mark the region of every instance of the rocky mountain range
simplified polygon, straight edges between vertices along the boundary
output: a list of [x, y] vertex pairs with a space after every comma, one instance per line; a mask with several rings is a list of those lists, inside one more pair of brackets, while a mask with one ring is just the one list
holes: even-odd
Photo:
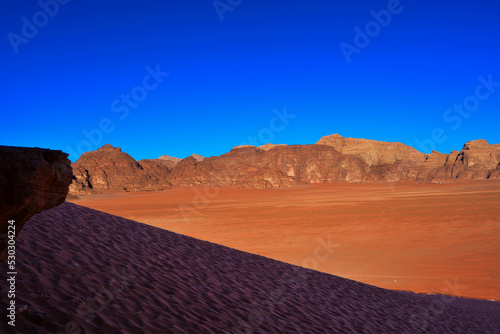
[[481, 179], [500, 178], [500, 144], [491, 145], [485, 140], [476, 140], [466, 143], [460, 151], [453, 151], [449, 154], [444, 154], [434, 151], [429, 154], [422, 153], [413, 148], [401, 143], [391, 143], [364, 139], [346, 138], [335, 134], [320, 139], [315, 145], [280, 145], [268, 144], [258, 147], [248, 145], [236, 147], [226, 154], [207, 158], [196, 155], [181, 159], [165, 156], [155, 159], [134, 160], [131, 156], [108, 144], [94, 151], [84, 153], [73, 165], [73, 182], [70, 187], [70, 193], [75, 195], [105, 193], [121, 191], [159, 190], [176, 187], [219, 186], [245, 188], [268, 188], [298, 186], [315, 183], [352, 182], [392, 182], [406, 180], [421, 182], [447, 182], [459, 179]]

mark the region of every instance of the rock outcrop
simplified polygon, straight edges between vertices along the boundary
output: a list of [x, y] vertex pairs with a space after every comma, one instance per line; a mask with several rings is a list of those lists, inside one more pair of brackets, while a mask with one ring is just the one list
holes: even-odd
[[68, 192], [68, 188], [72, 181], [71, 163], [68, 158], [68, 154], [58, 151], [46, 149], [0, 146], [0, 258], [5, 260], [7, 253], [8, 231], [12, 230], [9, 226], [8, 220], [15, 220], [15, 232], [17, 236], [26, 222], [35, 214], [54, 207], [64, 202]]
[[369, 167], [358, 157], [352, 157], [340, 154], [331, 147], [316, 145], [295, 145], [291, 146], [277, 146], [266, 151], [252, 146], [234, 148], [230, 152], [218, 157], [211, 157], [199, 162], [191, 158], [183, 159], [171, 172], [171, 182], [176, 186], [182, 187], [205, 186], [224, 186], [244, 188], [263, 188], [286, 187], [321, 182], [362, 182]]
[[70, 192], [75, 195], [88, 194], [97, 194], [124, 191], [158, 190], [170, 188], [171, 184], [168, 180], [168, 175], [171, 169], [161, 161], [156, 159], [152, 160], [148, 159], [142, 160], [138, 162], [126, 153], [122, 152], [120, 148], [116, 148], [107, 144], [97, 150], [84, 153], [73, 165], [74, 180], [70, 187]]
[[197, 154], [193, 154], [189, 157], [191, 157], [198, 161], [201, 161], [205, 159], [202, 155]]
[[[276, 144], [268, 143], [257, 147], [258, 148], [263, 150], [266, 151], [267, 151], [277, 146], [288, 146], [284, 144]], [[241, 145], [233, 148], [233, 149], [249, 147], [254, 147], [254, 148], [257, 146], [251, 145]]]
[[466, 143], [461, 151], [457, 154], [455, 159], [448, 162], [447, 166], [451, 173], [451, 178], [462, 179], [486, 179], [490, 174], [497, 167], [500, 162], [500, 148], [495, 145], [489, 145], [486, 140], [475, 140]]
[[460, 152], [454, 150], [449, 154], [444, 154], [434, 151], [427, 155], [419, 152], [413, 148], [400, 143], [389, 143], [363, 139], [344, 138], [337, 134], [325, 137], [315, 144], [320, 145], [328, 145], [345, 154], [361, 157], [370, 166], [370, 170], [365, 180], [369, 182], [410, 180], [420, 182], [445, 182], [457, 179], [485, 179], [498, 177], [496, 170], [500, 162], [500, 145], [496, 144], [491, 145], [485, 140], [475, 140], [466, 143]]
[[387, 142], [363, 139], [351, 138], [345, 138], [336, 133], [332, 135], [323, 137], [315, 145], [325, 145], [333, 147], [336, 150], [341, 153], [351, 155], [358, 155], [369, 165], [392, 164], [399, 160], [405, 160], [417, 162], [425, 161], [426, 155], [409, 146], [395, 142]]
[[77, 194], [164, 189], [172, 187], [223, 186], [245, 188], [268, 188], [298, 186], [313, 183], [352, 182], [393, 182], [405, 180], [421, 182], [447, 182], [458, 179], [484, 179], [500, 177], [500, 145], [490, 145], [484, 140], [477, 140], [466, 143], [461, 151], [454, 151], [449, 154], [444, 154], [434, 151], [430, 154], [421, 153], [413, 148], [400, 143], [388, 143], [362, 139], [344, 138], [339, 135], [332, 135], [321, 139], [316, 145], [280, 145], [268, 144], [258, 147], [247, 145], [235, 147], [229, 152], [220, 156], [204, 158], [194, 155], [174, 163], [171, 159], [158, 159], [137, 161], [119, 149], [107, 145], [94, 152], [86, 152], [73, 166], [75, 178], [70, 192]]
[[172, 168], [180, 161], [182, 160], [182, 159], [169, 156], [165, 155], [163, 155], [156, 159], [152, 159], [162, 163], [167, 166], [167, 167]]
[[432, 151], [420, 165], [416, 179], [416, 181], [423, 182], [441, 182], [447, 179], [446, 175], [445, 166], [449, 155], [440, 153], [436, 151]]

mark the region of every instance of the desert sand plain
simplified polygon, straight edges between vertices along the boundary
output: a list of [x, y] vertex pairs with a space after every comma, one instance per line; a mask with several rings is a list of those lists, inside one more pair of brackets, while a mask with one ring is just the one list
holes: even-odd
[[75, 202], [80, 205], [138, 221], [154, 226], [237, 249], [389, 289], [406, 290], [423, 293], [436, 293], [500, 301], [500, 180], [482, 180], [478, 181], [464, 181], [442, 184], [419, 184], [411, 182], [351, 184], [317, 184], [303, 187], [274, 189], [240, 189], [218, 188], [173, 189], [159, 192], [120, 193], [84, 196]]

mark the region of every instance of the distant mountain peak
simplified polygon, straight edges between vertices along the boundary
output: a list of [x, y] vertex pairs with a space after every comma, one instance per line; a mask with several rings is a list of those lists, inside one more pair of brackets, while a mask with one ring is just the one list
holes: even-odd
[[122, 152], [121, 149], [122, 148], [112, 146], [111, 144], [106, 144], [96, 150], [100, 151], [113, 150], [114, 150]]
[[178, 162], [183, 159], [172, 157], [167, 155], [163, 155], [156, 159], [163, 160], [177, 162]]
[[199, 162], [204, 160], [205, 159], [202, 155], [196, 154], [191, 154], [190, 157], [192, 157], [197, 161]]

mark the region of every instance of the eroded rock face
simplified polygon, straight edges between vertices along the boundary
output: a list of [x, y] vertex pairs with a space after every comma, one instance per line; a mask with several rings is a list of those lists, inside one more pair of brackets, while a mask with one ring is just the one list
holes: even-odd
[[165, 155], [163, 155], [156, 159], [152, 159], [158, 161], [166, 165], [167, 167], [172, 168], [180, 161], [183, 159], [181, 159]]
[[358, 155], [370, 166], [375, 165], [379, 165], [387, 163], [392, 164], [399, 160], [406, 160], [418, 162], [425, 161], [426, 155], [409, 146], [396, 142], [387, 142], [363, 139], [351, 138], [345, 138], [337, 134], [323, 137], [315, 144], [317, 145], [325, 145], [333, 147], [336, 150], [341, 153], [351, 155]]
[[447, 161], [449, 155], [440, 153], [436, 151], [432, 151], [431, 154], [427, 155], [426, 160], [422, 162], [419, 167], [417, 176], [415, 181], [422, 182], [442, 182], [448, 178], [445, 171], [445, 165]]
[[26, 222], [35, 214], [63, 203], [68, 193], [68, 188], [72, 180], [71, 163], [68, 158], [68, 154], [58, 151], [46, 149], [0, 146], [0, 259], [5, 259], [6, 255], [8, 224], [8, 220], [15, 220], [15, 231], [17, 236]]
[[488, 178], [489, 179], [500, 179], [500, 162], [499, 165], [493, 170], [489, 173]]
[[97, 194], [124, 191], [157, 190], [170, 188], [171, 184], [167, 179], [170, 172], [170, 168], [167, 161], [146, 159], [138, 162], [126, 153], [122, 152], [120, 148], [116, 148], [107, 144], [97, 150], [84, 153], [73, 165], [73, 171], [74, 175], [73, 182], [70, 187], [70, 192], [77, 195], [86, 194]]
[[185, 159], [178, 163], [171, 173], [171, 182], [176, 186], [183, 187], [206, 186], [223, 186], [243, 188], [266, 188], [287, 187], [319, 182], [362, 182], [368, 167], [359, 157], [353, 157], [342, 155], [330, 147], [315, 145], [295, 145], [291, 146], [278, 146], [265, 150], [252, 146], [238, 147], [221, 156], [206, 158], [200, 162], [190, 158]]
[[203, 161], [205, 158], [201, 155], [197, 154], [193, 154], [189, 157], [193, 157], [195, 160], [199, 161]]
[[277, 146], [288, 146], [284, 144], [276, 144], [269, 143], [265, 144], [257, 147], [265, 151], [267, 151]]
[[458, 179], [486, 179], [490, 174], [498, 165], [500, 162], [500, 148], [495, 145], [489, 145], [486, 140], [475, 140], [466, 143], [461, 151], [456, 157], [453, 166], [451, 166], [451, 177]]
[[258, 147], [247, 145], [235, 147], [229, 152], [220, 156], [201, 159], [194, 155], [174, 163], [169, 159], [142, 160], [138, 162], [121, 150], [108, 145], [93, 152], [87, 152], [73, 165], [75, 179], [71, 187], [71, 192], [76, 194], [97, 193], [131, 190], [153, 190], [174, 187], [220, 186], [246, 188], [270, 188], [295, 186], [314, 183], [351, 182], [393, 182], [405, 180], [421, 182], [447, 182], [457, 179], [483, 179], [500, 177], [500, 145], [490, 145], [484, 140], [477, 140], [466, 143], [461, 151], [454, 151], [449, 154], [444, 154], [434, 151], [430, 154], [423, 154], [410, 147], [400, 143], [388, 143], [362, 139], [344, 138], [338, 135], [321, 138], [317, 145], [278, 145], [268, 144]]

